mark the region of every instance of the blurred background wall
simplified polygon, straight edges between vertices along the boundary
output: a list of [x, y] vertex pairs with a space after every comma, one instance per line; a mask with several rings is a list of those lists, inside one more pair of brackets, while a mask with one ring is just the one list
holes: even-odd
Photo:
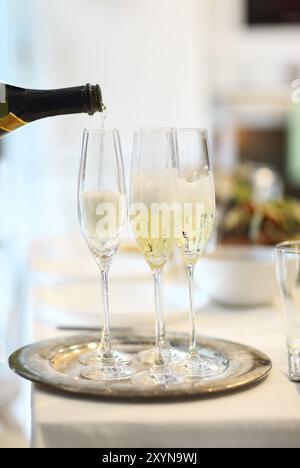
[[[286, 193], [299, 196], [300, 182], [300, 107], [291, 101], [293, 79], [300, 78], [300, 21], [291, 1], [276, 1], [283, 13], [273, 21], [253, 19], [249, 14], [249, 5], [264, 5], [266, 12], [277, 14], [274, 1], [265, 0], [129, 0], [0, 0], [0, 81], [30, 88], [55, 88], [80, 85], [87, 82], [100, 83], [108, 110], [107, 125], [118, 127], [121, 132], [127, 171], [129, 167], [133, 130], [139, 126], [193, 126], [208, 127], [212, 144], [216, 174], [226, 174], [242, 162], [254, 162], [274, 167], [283, 179]], [[100, 126], [100, 117], [68, 116], [36, 122], [5, 138], [0, 145], [0, 190], [1, 292], [1, 307], [0, 330], [3, 337], [11, 329], [24, 329], [24, 298], [27, 288], [28, 259], [32, 240], [78, 233], [76, 191], [82, 128]], [[7, 328], [7, 316], [21, 326]], [[12, 339], [11, 349], [18, 342], [18, 337]]]
[[[138, 0], [0, 0], [1, 46], [0, 79], [5, 82], [31, 88], [53, 88], [77, 85], [89, 82], [101, 84], [108, 109], [108, 125], [118, 127], [121, 133], [127, 170], [129, 166], [133, 130], [137, 127], [148, 125], [200, 126], [209, 128], [214, 151], [215, 166], [224, 171], [242, 161], [254, 161], [273, 165], [283, 175], [287, 192], [298, 194], [300, 183], [298, 128], [299, 106], [291, 104], [292, 81], [300, 76], [300, 23], [286, 23], [284, 17], [275, 25], [250, 23], [248, 5], [258, 3], [253, 0]], [[37, 122], [7, 137], [1, 144], [1, 185], [2, 221], [1, 236], [13, 249], [18, 260], [26, 268], [26, 260], [31, 239], [56, 235], [77, 231], [76, 188], [80, 151], [81, 134], [84, 127], [101, 125], [99, 117], [69, 116]], [[273, 11], [272, 2], [264, 1], [266, 10]]]
[[[174, 125], [203, 126], [209, 122], [210, 90], [209, 56], [210, 2], [170, 0], [159, 1], [137, 0], [64, 0], [59, 3], [51, 0], [1, 1], [6, 6], [9, 35], [9, 66], [1, 71], [1, 79], [26, 87], [51, 88], [79, 85], [87, 82], [100, 83], [108, 110], [107, 125], [118, 127], [121, 131], [126, 162], [129, 167], [133, 131], [136, 127], [146, 125]], [[27, 139], [31, 140], [30, 148], [20, 151], [19, 157], [26, 166], [34, 165], [35, 179], [39, 214], [34, 218], [39, 234], [46, 235], [77, 227], [75, 204], [77, 175], [80, 151], [81, 133], [84, 126], [100, 126], [100, 117], [92, 119], [82, 116], [60, 118], [34, 124], [29, 131], [10, 138], [6, 145], [17, 145], [16, 138], [23, 147]], [[7, 154], [11, 149], [5, 148]]]
[[[51, 0], [0, 0], [1, 12], [1, 54], [0, 77], [2, 81], [26, 87], [51, 88], [77, 85], [86, 82], [100, 82], [108, 109], [108, 125], [118, 127], [121, 132], [127, 168], [129, 164], [133, 131], [137, 126], [150, 125], [200, 126], [209, 128], [214, 144], [214, 155], [217, 163], [224, 167], [236, 164], [240, 158], [269, 162], [288, 175], [288, 166], [294, 164], [288, 153], [288, 139], [289, 123], [292, 116], [291, 101], [291, 83], [300, 73], [300, 29], [298, 24], [264, 25], [247, 25], [247, 0], [150, 0], [63, 0], [59, 2]], [[99, 117], [72, 116], [41, 121], [6, 138], [2, 151], [13, 175], [14, 196], [18, 218], [26, 218], [19, 234], [19, 243], [24, 243], [27, 235], [46, 236], [77, 229], [76, 202], [76, 184], [82, 127], [100, 125]]]

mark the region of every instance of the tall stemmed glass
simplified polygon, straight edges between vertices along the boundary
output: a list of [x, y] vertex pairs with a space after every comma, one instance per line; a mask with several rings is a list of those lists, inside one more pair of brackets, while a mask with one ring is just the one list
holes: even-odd
[[101, 277], [104, 318], [101, 341], [97, 350], [81, 355], [79, 359], [81, 363], [89, 365], [81, 374], [85, 378], [95, 380], [114, 380], [127, 379], [135, 373], [134, 369], [128, 366], [130, 357], [112, 349], [110, 332], [108, 286], [108, 277], [111, 263], [119, 248], [127, 221], [127, 205], [124, 172], [121, 147], [118, 131], [114, 129], [102, 129], [100, 130], [85, 130], [83, 136], [82, 155], [79, 180], [78, 197], [79, 217], [84, 237], [93, 256], [100, 270]]
[[178, 381], [177, 376], [169, 369], [168, 362], [172, 354], [176, 352], [170, 345], [166, 337], [165, 330], [161, 284], [163, 268], [172, 255], [175, 245], [173, 223], [169, 211], [170, 204], [175, 201], [176, 189], [176, 157], [172, 129], [154, 128], [143, 128], [135, 133], [131, 176], [130, 213], [133, 230], [138, 245], [153, 273], [156, 311], [156, 347], [154, 352], [150, 353], [152, 359], [150, 365], [150, 379], [159, 384], [173, 383]]
[[178, 162], [178, 201], [180, 205], [180, 217], [179, 230], [177, 234], [177, 244], [182, 254], [187, 271], [189, 283], [190, 313], [190, 335], [189, 348], [184, 363], [192, 376], [202, 377], [217, 373], [223, 370], [222, 365], [216, 359], [204, 357], [197, 343], [196, 328], [196, 320], [194, 284], [194, 270], [197, 263], [203, 253], [211, 235], [213, 229], [215, 214], [215, 197], [214, 182], [209, 153], [208, 138], [206, 130], [196, 129], [176, 129], [175, 134], [176, 150]]

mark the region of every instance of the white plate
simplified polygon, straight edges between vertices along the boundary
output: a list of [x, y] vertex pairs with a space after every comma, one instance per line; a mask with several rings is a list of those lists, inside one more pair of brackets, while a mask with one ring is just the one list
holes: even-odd
[[273, 255], [273, 248], [256, 246], [252, 247], [236, 246], [223, 246], [217, 248], [215, 252], [206, 255], [200, 260], [196, 275], [196, 279], [200, 287], [214, 300], [225, 305], [244, 306], [255, 306], [264, 305], [272, 303], [277, 293], [277, 285], [275, 271], [275, 265]]
[[[101, 298], [100, 282], [90, 281], [67, 282], [49, 287], [40, 287], [35, 289], [34, 296], [36, 315], [44, 322], [58, 325], [76, 325], [95, 326], [99, 324], [102, 309]], [[153, 325], [154, 317], [154, 299], [153, 286], [150, 281], [123, 280], [121, 281], [110, 281], [110, 301], [111, 321], [113, 326], [135, 326]], [[188, 316], [188, 309], [189, 305], [187, 284], [166, 284], [164, 289], [166, 315], [168, 322], [172, 322], [184, 319]], [[196, 308], [202, 308], [209, 301], [203, 293], [196, 293]]]

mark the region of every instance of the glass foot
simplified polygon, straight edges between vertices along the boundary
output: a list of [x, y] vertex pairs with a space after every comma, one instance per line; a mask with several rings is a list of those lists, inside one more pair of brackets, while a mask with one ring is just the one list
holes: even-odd
[[98, 350], [86, 353], [79, 356], [79, 362], [84, 365], [95, 366], [103, 364], [103, 361], [105, 361], [105, 365], [109, 366], [111, 365], [113, 366], [117, 364], [120, 365], [125, 364], [129, 364], [132, 360], [131, 356], [128, 354], [116, 351], [112, 351], [112, 358], [104, 358]]
[[228, 367], [229, 363], [227, 359], [220, 355], [216, 353], [212, 355], [208, 350], [206, 355], [199, 349], [188, 353], [186, 356], [183, 364], [186, 370], [186, 377], [195, 378], [201, 378], [205, 379], [213, 378], [219, 375], [224, 373]]
[[132, 377], [136, 372], [133, 368], [126, 366], [120, 366], [117, 365], [113, 366], [102, 366], [88, 367], [81, 372], [81, 376], [86, 379], [90, 380], [99, 381], [109, 381], [122, 380], [126, 380]]
[[[164, 347], [162, 350], [162, 356], [164, 360], [167, 364], [167, 362], [177, 363], [181, 362], [185, 359], [186, 353], [183, 352], [171, 346], [167, 346], [169, 347]], [[142, 351], [138, 356], [139, 360], [144, 364], [152, 364], [155, 358], [155, 350], [154, 348], [150, 350]]]
[[166, 366], [164, 366], [161, 368], [152, 367], [149, 372], [151, 380], [154, 381], [155, 384], [160, 385], [176, 385], [182, 383], [183, 379]]
[[137, 374], [133, 377], [132, 382], [138, 385], [149, 386], [154, 386], [158, 385], [162, 386], [169, 385], [178, 385], [182, 383], [184, 379], [182, 376], [171, 370], [168, 366], [164, 365], [159, 367], [153, 366], [148, 370]]

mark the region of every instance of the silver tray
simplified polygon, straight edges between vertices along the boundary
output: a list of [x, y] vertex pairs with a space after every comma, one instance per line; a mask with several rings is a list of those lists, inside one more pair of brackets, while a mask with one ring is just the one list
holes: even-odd
[[[55, 339], [34, 344], [23, 348], [15, 352], [9, 359], [10, 368], [19, 375], [30, 381], [45, 385], [54, 389], [75, 394], [118, 399], [150, 399], [196, 397], [205, 397], [231, 391], [235, 391], [259, 382], [266, 378], [272, 367], [271, 360], [264, 354], [259, 351], [244, 345], [217, 339], [200, 337], [199, 342], [207, 355], [217, 354], [222, 356], [228, 365], [224, 373], [208, 380], [189, 380], [178, 385], [154, 386], [137, 385], [129, 380], [125, 381], [101, 383], [84, 379], [80, 375], [83, 366], [78, 363], [78, 354], [95, 349], [98, 343], [98, 336], [89, 334]], [[113, 341], [116, 348], [132, 354], [134, 360], [138, 352], [154, 345], [153, 337], [137, 333], [127, 337], [120, 333], [113, 333]], [[187, 336], [178, 334], [170, 337], [171, 345], [186, 350]]]

